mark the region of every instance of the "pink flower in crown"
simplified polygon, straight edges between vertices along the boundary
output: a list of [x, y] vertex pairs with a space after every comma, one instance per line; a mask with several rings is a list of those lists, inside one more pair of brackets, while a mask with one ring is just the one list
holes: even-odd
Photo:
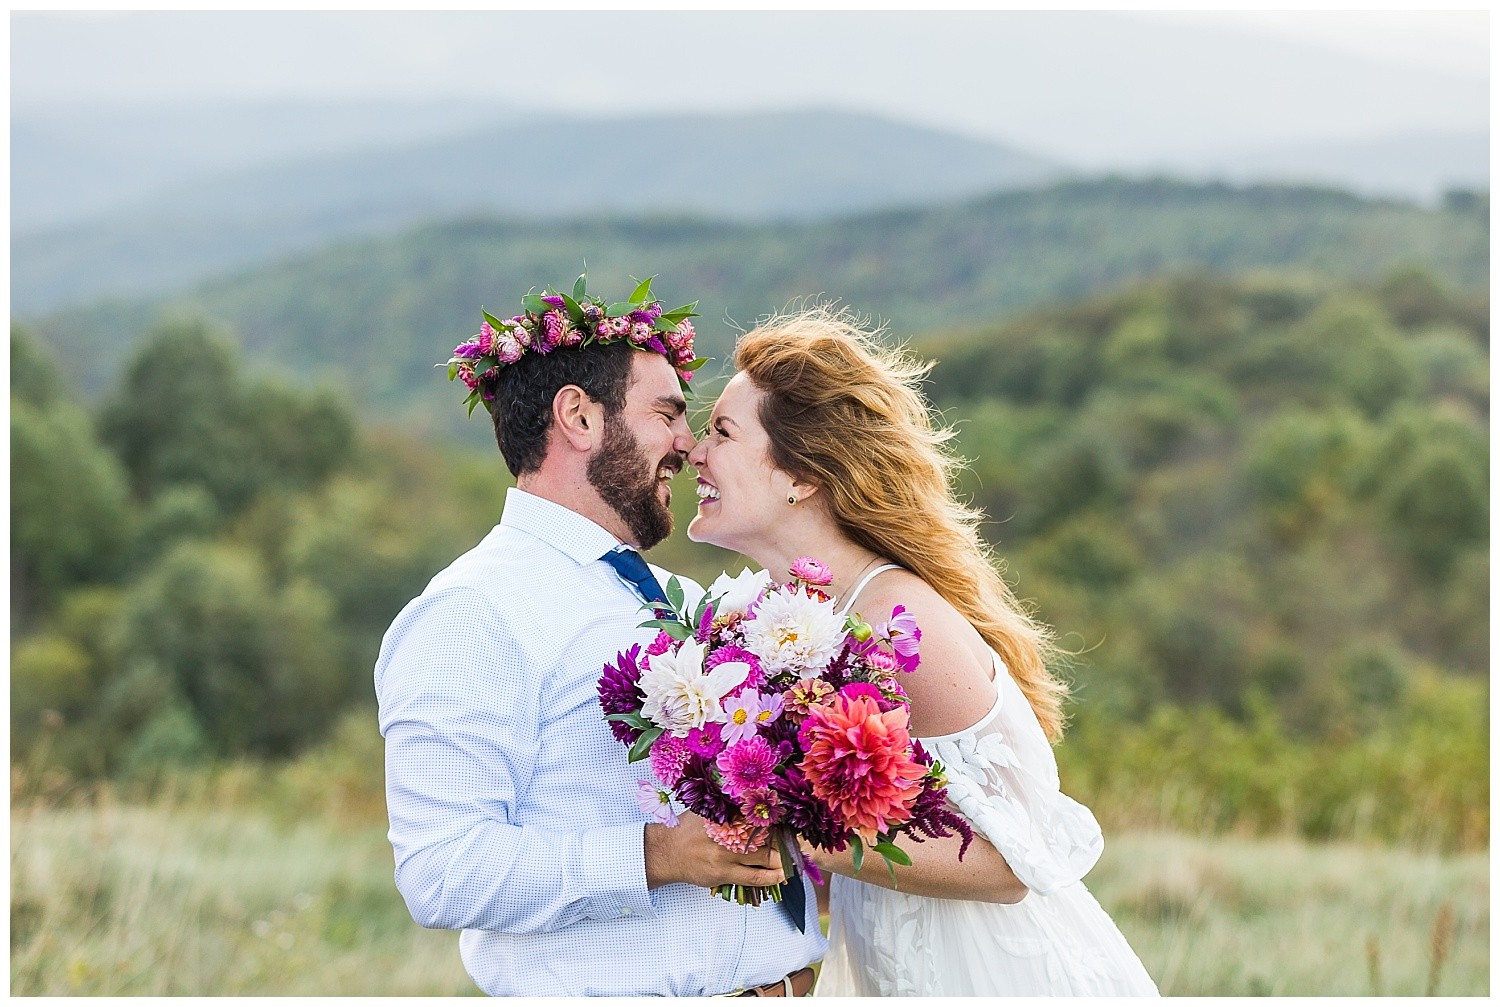
[[668, 794], [649, 781], [642, 780], [637, 783], [637, 802], [642, 811], [648, 815], [651, 820], [670, 827], [675, 827], [679, 822], [678, 817], [671, 805], [670, 798]]
[[672, 358], [674, 365], [682, 369], [686, 369], [685, 365], [690, 364], [695, 358], [694, 351], [689, 347], [683, 347], [673, 351]]
[[465, 363], [459, 365], [457, 369], [458, 376], [462, 381], [471, 391], [478, 388], [479, 383], [474, 373], [472, 365]]
[[661, 783], [668, 787], [674, 787], [683, 777], [687, 763], [694, 753], [687, 739], [677, 737], [666, 731], [652, 744], [649, 761], [653, 773]]
[[516, 315], [513, 319], [515, 325], [510, 331], [514, 339], [524, 348], [528, 348], [532, 345], [533, 339], [529, 321], [524, 315]]
[[563, 333], [563, 324], [559, 313], [555, 311], [548, 311], [542, 317], [539, 329], [533, 336], [532, 350], [545, 356], [561, 344]]
[[676, 328], [667, 333], [667, 341], [674, 349], [683, 350], [690, 350], [696, 331], [689, 320], [683, 320]]
[[493, 347], [494, 353], [499, 362], [506, 365], [514, 363], [523, 355], [524, 348], [517, 338], [509, 332], [502, 332], [496, 336]]
[[691, 382], [694, 376], [694, 372], [689, 370], [679, 368], [676, 373], [681, 380], [685, 382]]
[[562, 340], [562, 346], [567, 347], [575, 347], [579, 345], [584, 341], [586, 334], [582, 329], [570, 326], [565, 329]]
[[643, 322], [630, 323], [628, 329], [631, 342], [640, 345], [644, 345], [651, 339], [653, 334], [650, 325]]
[[478, 346], [482, 355], [486, 355], [490, 353], [496, 335], [496, 331], [486, 319], [482, 324], [478, 337]]
[[754, 737], [725, 749], [717, 758], [715, 763], [723, 776], [725, 792], [737, 799], [748, 791], [770, 786], [775, 776], [775, 769], [781, 754], [761, 737]]
[[799, 557], [790, 567], [789, 572], [792, 577], [805, 583], [818, 586], [829, 586], [832, 582], [832, 573], [826, 565], [811, 557]]

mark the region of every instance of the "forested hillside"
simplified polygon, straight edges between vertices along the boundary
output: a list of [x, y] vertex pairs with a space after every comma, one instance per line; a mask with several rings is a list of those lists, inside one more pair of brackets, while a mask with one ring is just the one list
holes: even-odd
[[138, 339], [160, 317], [201, 317], [234, 333], [251, 364], [304, 382], [322, 380], [342, 388], [365, 416], [399, 416], [419, 428], [466, 432], [445, 407], [447, 391], [431, 380], [431, 364], [477, 328], [480, 306], [508, 313], [521, 293], [536, 285], [570, 283], [586, 262], [593, 289], [625, 291], [628, 277], [658, 274], [657, 291], [674, 303], [699, 299], [703, 351], [723, 359], [735, 330], [795, 298], [823, 293], [890, 322], [893, 333], [915, 334], [984, 324], [1034, 306], [1070, 300], [1147, 278], [1195, 267], [1225, 273], [1252, 270], [1370, 281], [1406, 263], [1421, 265], [1452, 288], [1481, 290], [1488, 274], [1487, 198], [1456, 199], [1442, 211], [1366, 200], [1329, 190], [1108, 180], [1009, 194], [931, 211], [886, 212], [815, 224], [759, 227], [678, 219], [554, 222], [480, 220], [424, 227], [396, 238], [356, 243], [210, 283], [179, 299], [101, 304], [69, 310], [33, 322], [39, 337], [69, 357], [69, 371], [93, 395], [115, 380]]
[[[1009, 576], [1074, 655], [1074, 730], [1058, 752], [1077, 796], [1117, 821], [1362, 836], [1476, 849], [1488, 840], [1488, 301], [1412, 270], [1367, 283], [1183, 275], [917, 343], [937, 363], [929, 388], [974, 464], [964, 487], [983, 508]], [[344, 710], [368, 728], [369, 674], [381, 634], [402, 603], [494, 522], [505, 482], [495, 449], [457, 450], [362, 420], [336, 395], [251, 376], [232, 344], [186, 322], [155, 329], [97, 404], [85, 406], [72, 385], [78, 357], [56, 357], [22, 331], [12, 341], [12, 746], [15, 760], [43, 759], [73, 773], [135, 778], [222, 757], [285, 757], [323, 739]], [[659, 561], [706, 579], [736, 558], [677, 536], [657, 550]], [[460, 415], [459, 394], [422, 360], [420, 373], [447, 414]], [[1141, 802], [1142, 779], [1167, 788], [1160, 802]], [[684, 476], [675, 503], [682, 520], [694, 505]]]

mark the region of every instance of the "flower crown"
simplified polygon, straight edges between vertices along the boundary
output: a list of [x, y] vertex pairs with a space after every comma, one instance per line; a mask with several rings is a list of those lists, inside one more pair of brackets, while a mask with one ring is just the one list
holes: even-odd
[[674, 366], [685, 394], [694, 371], [707, 361], [694, 355], [693, 343], [696, 333], [689, 318], [696, 317], [696, 301], [666, 312], [652, 294], [652, 276], [639, 283], [627, 301], [610, 304], [586, 294], [586, 274], [577, 277], [571, 295], [548, 289], [546, 294], [529, 293], [522, 298], [524, 312], [504, 321], [482, 310], [484, 319], [479, 334], [457, 346], [447, 364], [449, 381], [460, 378], [470, 391], [465, 400], [469, 416], [481, 401], [490, 409], [500, 368], [513, 364], [527, 353], [546, 355], [557, 349], [624, 342], [663, 355]]

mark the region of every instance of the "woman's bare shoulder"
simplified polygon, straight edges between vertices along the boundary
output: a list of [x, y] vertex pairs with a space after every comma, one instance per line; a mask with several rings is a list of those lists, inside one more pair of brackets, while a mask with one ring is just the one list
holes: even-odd
[[916, 621], [921, 631], [920, 662], [915, 671], [901, 676], [901, 683], [912, 700], [912, 726], [917, 735], [934, 736], [962, 731], [977, 722], [990, 710], [994, 700], [993, 665], [988, 646], [966, 618], [925, 581], [906, 570], [886, 572], [872, 580], [857, 600], [856, 609], [866, 621], [876, 625], [889, 619], [895, 606], [902, 606]]

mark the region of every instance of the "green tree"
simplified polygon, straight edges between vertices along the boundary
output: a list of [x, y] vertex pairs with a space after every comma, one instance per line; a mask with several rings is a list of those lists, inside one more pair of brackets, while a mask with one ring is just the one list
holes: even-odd
[[217, 755], [283, 754], [314, 737], [348, 695], [350, 685], [328, 643], [329, 603], [324, 595], [307, 584], [295, 584], [278, 593], [254, 554], [231, 546], [184, 543], [165, 556], [140, 584], [125, 614], [125, 664], [135, 675], [160, 676], [168, 691], [151, 715], [178, 701], [191, 713]]
[[12, 612], [32, 615], [51, 607], [71, 586], [108, 580], [117, 575], [132, 520], [124, 474], [112, 456], [99, 445], [87, 414], [63, 394], [55, 373], [40, 356], [23, 349], [29, 341], [13, 338], [13, 361], [20, 359], [25, 383], [23, 392], [11, 396], [11, 498]]

